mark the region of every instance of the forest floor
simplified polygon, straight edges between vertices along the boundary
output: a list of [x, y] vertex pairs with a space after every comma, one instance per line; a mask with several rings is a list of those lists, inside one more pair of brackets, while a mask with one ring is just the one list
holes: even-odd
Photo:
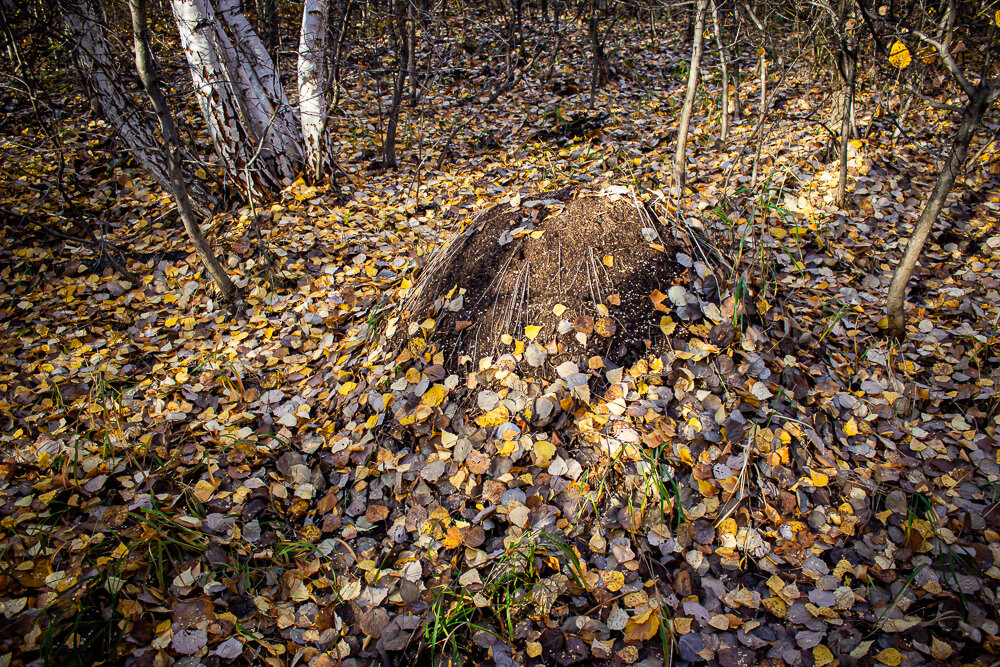
[[[717, 70], [707, 66], [690, 146], [692, 194], [677, 213], [664, 198], [684, 78], [683, 53], [637, 28], [612, 51], [620, 74], [588, 106], [586, 54], [569, 50], [558, 59], [552, 83], [535, 71], [460, 133], [441, 169], [434, 165], [453, 122], [479, 112], [470, 81], [438, 84], [406, 116], [397, 171], [372, 170], [378, 117], [371, 92], [346, 97], [336, 128], [337, 154], [351, 177], [327, 187], [292, 184], [269, 208], [216, 215], [208, 235], [245, 295], [238, 309], [219, 304], [176, 219], [170, 199], [131, 163], [115, 159], [107, 128], [72, 97], [57, 131], [67, 169], [29, 113], [4, 127], [0, 269], [0, 443], [0, 664], [263, 664], [404, 664], [457, 656], [471, 664], [656, 664], [713, 661], [719, 665], [990, 664], [1000, 651], [997, 397], [1000, 307], [1000, 181], [996, 147], [983, 151], [960, 180], [911, 283], [908, 337], [901, 343], [884, 336], [884, 298], [889, 278], [932, 183], [955, 119], [916, 107], [894, 137], [894, 107], [858, 103], [860, 138], [851, 145], [848, 202], [834, 205], [838, 163], [824, 159], [825, 85], [801, 63], [786, 73], [759, 139], [756, 81], [745, 83], [746, 112], [726, 142], [718, 142]], [[714, 301], [696, 291], [707, 267], [690, 253], [674, 258], [689, 270], [649, 296], [671, 349], [620, 370], [584, 359], [559, 377], [588, 376], [583, 386], [518, 376], [498, 358], [477, 359], [460, 375], [445, 371], [430, 341], [431, 321], [398, 346], [399, 306], [433, 250], [492, 205], [518, 206], [520, 196], [570, 186], [581, 192], [637, 196], [704, 230], [732, 265], [710, 267], [726, 286]], [[135, 286], [101, 266], [93, 248], [52, 234], [80, 235], [72, 216], [96, 219], [143, 283]], [[585, 136], [554, 141], [538, 134], [568, 119], [600, 113], [608, 117]], [[538, 332], [527, 331], [508, 351], [519, 360]], [[256, 212], [269, 261], [260, 256], [251, 214]], [[757, 181], [746, 146], [761, 150]], [[883, 105], [894, 105], [900, 91], [882, 88]], [[538, 398], [552, 398], [540, 421]]]

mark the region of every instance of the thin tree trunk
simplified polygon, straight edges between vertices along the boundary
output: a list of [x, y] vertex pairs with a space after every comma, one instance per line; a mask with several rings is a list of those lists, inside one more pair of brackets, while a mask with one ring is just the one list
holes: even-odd
[[[168, 191], [172, 190], [172, 178], [168, 161], [159, 147], [151, 117], [130, 106], [131, 98], [120, 75], [113, 66], [110, 48], [87, 0], [68, 4], [64, 19], [73, 38], [81, 66], [89, 80], [103, 114], [114, 129], [117, 138], [159, 186]], [[201, 182], [188, 172], [183, 177], [189, 188], [193, 207], [200, 216], [209, 216], [218, 201]], [[183, 164], [189, 161], [182, 153], [181, 160]]]
[[386, 128], [383, 145], [383, 167], [394, 170], [398, 165], [395, 147], [398, 124], [405, 82], [406, 74], [401, 61], [399, 70], [394, 83], [392, 100], [386, 124]]
[[685, 99], [679, 122], [676, 154], [675, 154], [673, 178], [678, 198], [683, 200], [686, 177], [686, 146], [698, 80], [703, 47], [704, 18], [707, 6], [709, 0], [698, 0], [696, 5], [695, 24], [692, 42], [692, 50]]
[[188, 194], [181, 167], [179, 138], [173, 118], [154, 72], [151, 54], [149, 49], [146, 22], [146, 0], [129, 0], [132, 21], [136, 66], [144, 87], [152, 103], [160, 123], [172, 180], [173, 192], [184, 227], [195, 248], [196, 252], [227, 302], [236, 296], [236, 287], [211, 249], [199, 225]]
[[759, 60], [760, 86], [760, 114], [762, 115], [766, 114], [766, 85], [767, 55], [763, 46], [760, 51]]
[[277, 63], [278, 57], [279, 35], [279, 16], [277, 8], [277, 0], [257, 0], [257, 31], [263, 43], [273, 62]]
[[303, 136], [305, 144], [307, 169], [313, 179], [318, 182], [323, 176], [328, 150], [326, 134], [327, 120], [327, 104], [324, 86], [326, 82], [326, 42], [328, 7], [328, 0], [304, 0], [298, 64], [299, 105]]
[[333, 94], [332, 109], [337, 109], [339, 105], [341, 89], [341, 66], [344, 54], [344, 48], [349, 31], [350, 19], [354, 6], [354, 0], [341, 0], [343, 7], [337, 38], [337, 43], [335, 48], [331, 65], [332, 71], [331, 81], [332, 79]]
[[711, 0], [712, 17], [716, 43], [720, 58], [722, 82], [720, 96], [721, 125], [720, 132], [720, 140], [724, 142], [728, 138], [729, 130], [729, 83], [728, 66], [729, 56], [724, 41], [716, 0]]
[[738, 121], [742, 119], [743, 115], [743, 109], [742, 100], [740, 96], [741, 78], [741, 57], [737, 56], [734, 60], [734, 75], [733, 98], [733, 119]]
[[993, 80], [990, 84], [981, 86], [965, 108], [961, 124], [953, 140], [949, 155], [939, 174], [928, 200], [917, 222], [899, 263], [893, 275], [887, 294], [887, 316], [889, 334], [902, 339], [905, 335], [905, 294], [907, 285], [926, 241], [966, 160], [970, 143], [987, 109], [1000, 93], [1000, 78]]
[[843, 101], [841, 122], [839, 178], [836, 200], [837, 205], [841, 207], [845, 206], [846, 200], [848, 165], [848, 149], [851, 132], [852, 106], [855, 92], [856, 78], [856, 64], [853, 59], [853, 54], [849, 53], [845, 48], [842, 53], [843, 64], [846, 80], [846, 95]]
[[413, 0], [407, 0], [406, 23], [406, 59], [409, 85], [408, 96], [411, 105], [416, 105], [418, 93], [418, 79], [416, 55], [416, 16], [414, 12], [414, 7]]

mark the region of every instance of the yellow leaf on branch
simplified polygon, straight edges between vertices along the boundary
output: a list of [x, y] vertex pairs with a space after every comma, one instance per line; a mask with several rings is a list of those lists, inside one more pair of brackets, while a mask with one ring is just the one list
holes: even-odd
[[889, 60], [891, 64], [899, 69], [904, 69], [911, 63], [912, 59], [908, 48], [901, 42], [897, 40], [892, 46], [890, 50]]

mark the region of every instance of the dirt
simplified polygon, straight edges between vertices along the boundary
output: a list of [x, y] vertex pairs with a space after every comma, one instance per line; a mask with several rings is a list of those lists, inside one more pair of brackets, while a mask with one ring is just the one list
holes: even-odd
[[[468, 232], [453, 239], [430, 260], [404, 315], [411, 325], [402, 332], [411, 337], [428, 333], [415, 328], [433, 319], [435, 329], [426, 336], [427, 351], [443, 351], [445, 368], [457, 373], [468, 363], [474, 369], [482, 357], [512, 354], [522, 376], [555, 377], [555, 365], [570, 359], [586, 367], [589, 358], [600, 356], [607, 367], [626, 366], [667, 343], [659, 328], [661, 313], [656, 311], [649, 296], [656, 290], [665, 293], [684, 271], [675, 258], [680, 245], [647, 207], [624, 196], [589, 196], [569, 200], [567, 192], [525, 195], [517, 208], [505, 203], [482, 214]], [[527, 348], [533, 342], [547, 351], [526, 356], [518, 340]], [[531, 341], [527, 333], [528, 327], [542, 327]], [[521, 235], [510, 241], [511, 231]]]

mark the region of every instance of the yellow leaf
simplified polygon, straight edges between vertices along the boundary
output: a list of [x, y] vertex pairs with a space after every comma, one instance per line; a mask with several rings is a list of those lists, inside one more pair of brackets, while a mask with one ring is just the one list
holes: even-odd
[[528, 656], [532, 658], [536, 658], [540, 656], [542, 652], [543, 648], [541, 644], [537, 642], [530, 642], [530, 641], [526, 643], [526, 652]]
[[654, 289], [650, 296], [650, 298], [654, 305], [654, 309], [661, 312], [667, 313], [670, 310], [662, 304], [667, 297], [668, 296], [657, 289]]
[[818, 645], [813, 648], [813, 655], [815, 667], [824, 667], [833, 663], [834, 657], [829, 648], [824, 645]]
[[214, 487], [208, 480], [200, 480], [195, 484], [194, 493], [199, 502], [206, 503], [211, 497], [216, 489]]
[[608, 339], [615, 334], [617, 328], [611, 317], [604, 317], [596, 320], [594, 329], [597, 334]]
[[560, 304], [556, 304], [553, 308], [553, 312], [557, 317], [562, 315], [567, 309], [564, 305]]
[[446, 393], [445, 387], [436, 384], [426, 391], [421, 400], [422, 404], [431, 407], [437, 407], [442, 403]]
[[613, 265], [613, 257], [610, 255], [605, 255], [603, 258], [603, 264], [607, 267], [611, 268]]
[[856, 420], [852, 417], [845, 425], [844, 429], [847, 436], [853, 436], [857, 435], [859, 431]]
[[673, 617], [672, 624], [674, 632], [679, 635], [688, 634], [691, 630], [693, 619], [685, 617]]
[[551, 442], [544, 440], [540, 440], [534, 443], [534, 451], [536, 458], [535, 464], [540, 467], [547, 467], [551, 462], [552, 457], [556, 454], [556, 448]]
[[877, 323], [878, 328], [883, 330], [888, 328], [888, 320], [886, 316], [883, 316]]
[[786, 618], [787, 610], [787, 604], [779, 598], [775, 597], [771, 597], [760, 600], [763, 606], [775, 616], [780, 619]]
[[529, 340], [533, 340], [537, 337], [543, 327], [535, 325], [530, 325], [525, 328], [525, 335]]
[[615, 592], [621, 589], [624, 584], [624, 575], [622, 572], [613, 570], [609, 570], [605, 571], [601, 571], [600, 574], [605, 584], [606, 589], [610, 592]]
[[890, 50], [889, 61], [891, 64], [899, 69], [904, 69], [910, 64], [912, 59], [908, 48], [901, 42], [897, 40], [892, 46]]
[[735, 535], [738, 531], [738, 526], [735, 520], [731, 518], [728, 518], [719, 523], [718, 528], [719, 535], [725, 535], [730, 534]]
[[819, 487], [825, 487], [829, 482], [829, 478], [826, 474], [819, 472], [813, 469], [810, 473], [811, 480], [814, 486]]
[[476, 423], [481, 427], [498, 426], [508, 421], [509, 414], [507, 408], [501, 405], [482, 415], [476, 419]]
[[408, 348], [413, 355], [418, 356], [421, 354], [426, 347], [427, 344], [425, 339], [421, 337], [415, 337], [410, 340], [408, 344]]
[[655, 636], [658, 632], [660, 620], [656, 612], [658, 607], [651, 607], [647, 611], [629, 619], [624, 630], [626, 641], [647, 641]]
[[676, 323], [668, 316], [663, 316], [660, 321], [659, 326], [661, 330], [665, 336], [669, 336], [675, 331], [676, 327]]
[[463, 542], [461, 535], [460, 530], [457, 526], [450, 526], [442, 542], [442, 546], [446, 549], [456, 548], [462, 546]]
[[901, 653], [896, 648], [886, 648], [875, 656], [876, 660], [892, 667], [895, 667], [901, 663], [902, 659]]
[[1000, 27], [1000, 10], [997, 10], [995, 14], [995, 22], [998, 27]]

